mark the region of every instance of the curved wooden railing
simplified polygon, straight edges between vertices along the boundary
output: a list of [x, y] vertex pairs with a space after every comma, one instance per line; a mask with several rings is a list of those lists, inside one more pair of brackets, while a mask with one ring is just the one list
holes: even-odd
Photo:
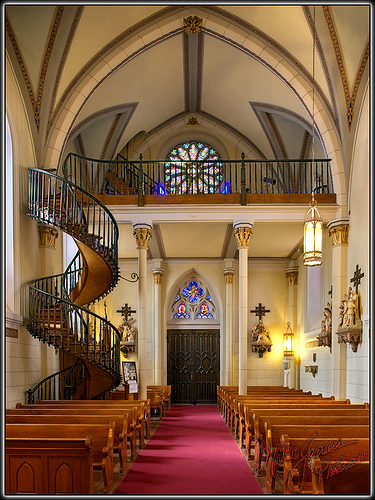
[[72, 182], [57, 175], [52, 170], [29, 169], [29, 199], [27, 215], [40, 223], [57, 228], [72, 236], [80, 250], [63, 273], [34, 280], [29, 284], [29, 322], [27, 328], [31, 335], [40, 340], [81, 358], [85, 365], [87, 374], [84, 385], [80, 392], [82, 398], [87, 399], [99, 397], [121, 382], [120, 359], [120, 335], [117, 329], [106, 319], [90, 311], [89, 306], [113, 290], [119, 280], [118, 257], [118, 229], [115, 219], [107, 208], [92, 195]]

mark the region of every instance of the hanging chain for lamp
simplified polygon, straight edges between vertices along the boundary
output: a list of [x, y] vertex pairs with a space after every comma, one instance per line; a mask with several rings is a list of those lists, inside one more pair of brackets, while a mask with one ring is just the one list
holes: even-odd
[[[310, 207], [305, 217], [304, 230], [304, 251], [303, 264], [309, 266], [316, 266], [322, 264], [322, 234], [323, 222], [321, 214], [317, 208], [317, 204], [314, 197], [314, 189], [312, 184], [311, 188], [312, 199], [310, 203]], [[315, 58], [316, 38], [315, 5], [313, 8], [313, 28], [312, 26], [313, 38], [312, 65], [312, 168], [313, 168], [315, 157], [314, 148], [315, 150]]]

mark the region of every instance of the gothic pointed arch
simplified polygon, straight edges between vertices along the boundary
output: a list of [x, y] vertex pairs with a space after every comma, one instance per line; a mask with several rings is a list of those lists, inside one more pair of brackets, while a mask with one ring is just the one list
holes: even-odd
[[177, 280], [171, 290], [167, 308], [167, 321], [169, 326], [181, 326], [194, 328], [205, 326], [213, 326], [217, 327], [220, 322], [220, 303], [213, 285], [198, 273], [193, 270], [186, 274], [186, 273]]

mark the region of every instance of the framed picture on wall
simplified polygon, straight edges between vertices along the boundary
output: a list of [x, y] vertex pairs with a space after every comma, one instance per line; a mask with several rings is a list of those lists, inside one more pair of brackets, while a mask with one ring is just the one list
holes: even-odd
[[125, 383], [133, 382], [137, 382], [137, 378], [136, 365], [134, 361], [124, 361], [122, 362], [123, 374], [123, 379]]

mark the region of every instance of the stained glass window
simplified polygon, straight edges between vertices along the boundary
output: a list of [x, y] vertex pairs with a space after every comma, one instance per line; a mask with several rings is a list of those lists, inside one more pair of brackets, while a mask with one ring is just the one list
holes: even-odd
[[183, 291], [183, 295], [188, 298], [189, 301], [193, 303], [198, 301], [196, 300], [203, 295], [203, 289], [197, 286], [199, 285], [194, 281], [189, 282], [189, 286], [184, 288]]
[[186, 311], [186, 306], [184, 303], [180, 303], [177, 310], [178, 312], [173, 315], [173, 318], [190, 318], [190, 316]]
[[169, 152], [165, 166], [165, 190], [171, 194], [182, 194], [213, 193], [220, 192], [220, 188], [223, 181], [223, 164], [219, 161], [219, 154], [209, 145], [205, 143], [197, 141], [190, 141], [178, 145]]
[[200, 307], [200, 311], [197, 315], [196, 318], [202, 319], [203, 318], [213, 318], [212, 312], [211, 314], [209, 311], [209, 306], [205, 303], [203, 303]]
[[171, 317], [178, 320], [185, 319], [195, 320], [200, 319], [216, 319], [215, 307], [210, 294], [206, 286], [198, 279], [192, 276], [189, 280], [186, 281], [179, 287], [174, 296], [175, 298], [172, 305]]

